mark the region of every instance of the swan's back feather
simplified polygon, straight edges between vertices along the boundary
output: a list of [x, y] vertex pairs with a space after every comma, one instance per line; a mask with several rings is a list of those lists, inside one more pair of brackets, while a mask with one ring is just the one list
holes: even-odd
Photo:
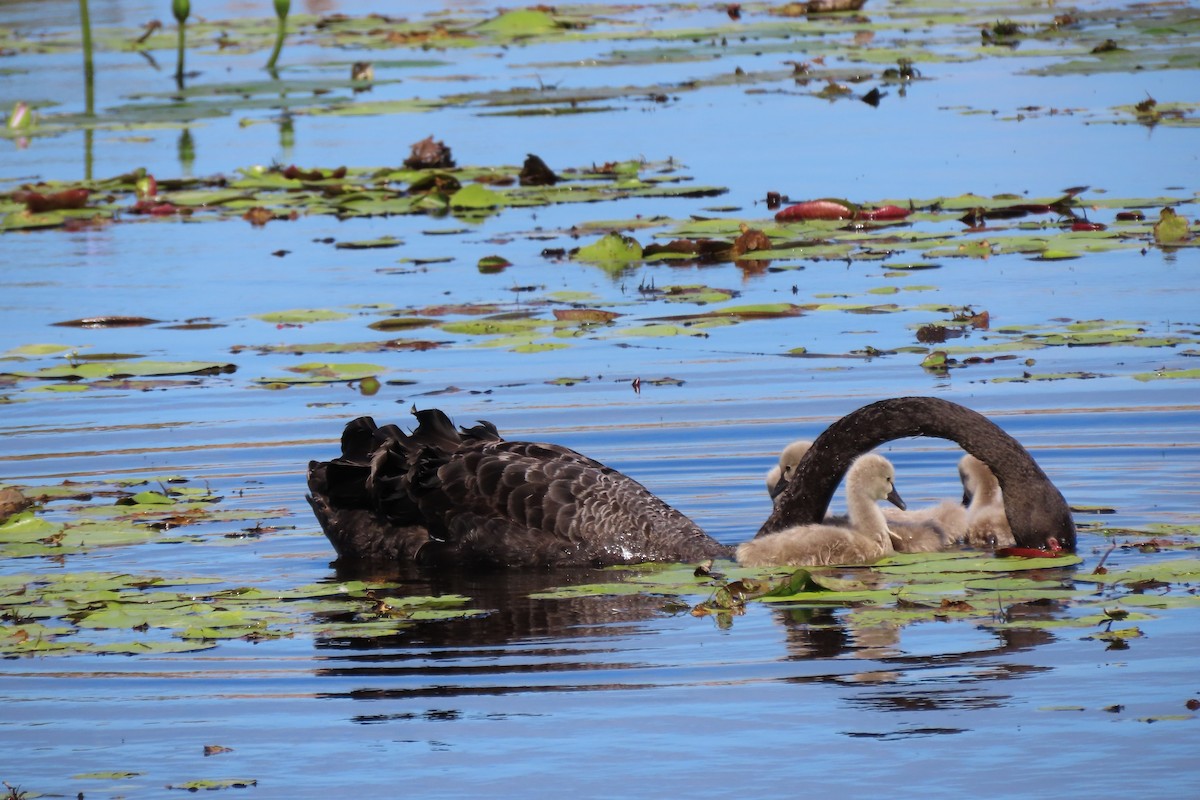
[[[343, 436], [343, 457], [310, 467], [311, 504], [328, 537], [342, 556], [364, 559], [417, 561], [424, 564], [508, 567], [597, 565], [659, 561], [689, 561], [731, 556], [731, 548], [719, 544], [688, 519], [634, 480], [568, 448], [553, 444], [505, 441], [488, 421], [457, 430], [441, 411], [430, 409], [417, 412], [418, 426], [410, 435], [391, 425], [378, 429], [368, 417], [350, 422]], [[402, 543], [385, 542], [388, 525], [397, 528]]]

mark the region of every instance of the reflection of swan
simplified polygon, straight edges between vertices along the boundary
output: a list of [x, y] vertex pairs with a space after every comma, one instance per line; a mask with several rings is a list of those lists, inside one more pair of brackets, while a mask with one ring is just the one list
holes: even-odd
[[[904, 509], [888, 506], [882, 508], [882, 512], [892, 530], [894, 547], [899, 552], [936, 552], [953, 546], [964, 537], [966, 530], [966, 508], [959, 502], [945, 501], [934, 506], [918, 509]], [[781, 453], [778, 464], [769, 471], [766, 478], [768, 493], [775, 499], [786, 485], [791, 473], [813, 444], [807, 440], [798, 440], [787, 445]], [[847, 517], [826, 514], [822, 522], [831, 525], [847, 525]]]
[[1006, 517], [1003, 496], [998, 482], [987, 465], [970, 454], [963, 456], [959, 464], [959, 471], [969, 503], [966, 513], [965, 542], [974, 547], [1011, 547], [1015, 541]]
[[902, 509], [904, 505], [894, 487], [894, 469], [890, 462], [877, 454], [867, 454], [858, 458], [848, 472], [846, 490], [849, 519], [847, 525], [812, 524], [794, 527], [757, 537], [737, 547], [737, 561], [744, 566], [855, 564], [871, 563], [893, 552], [892, 535], [878, 501], [886, 499]]
[[[342, 456], [327, 462], [309, 462], [310, 505], [340, 557], [349, 561], [399, 562], [471, 567], [598, 565], [650, 561], [689, 561], [732, 556], [733, 552], [632, 479], [570, 449], [556, 445], [504, 441], [490, 423], [457, 431], [440, 410], [418, 411], [418, 429], [407, 435], [394, 425], [379, 428], [367, 417], [350, 422], [342, 436]], [[906, 436], [929, 435], [953, 439], [991, 466], [1002, 486], [1016, 541], [1023, 547], [1074, 548], [1074, 527], [1064, 500], [1023, 447], [987, 419], [956, 404], [934, 398], [901, 398], [877, 402], [852, 413], [823, 432], [800, 463], [760, 533], [819, 521], [851, 460], [883, 442]]]

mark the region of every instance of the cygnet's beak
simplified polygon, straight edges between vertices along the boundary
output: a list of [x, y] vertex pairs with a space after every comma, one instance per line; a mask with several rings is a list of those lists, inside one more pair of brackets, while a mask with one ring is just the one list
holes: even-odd
[[887, 495], [886, 499], [901, 510], [906, 510], [906, 505], [896, 490], [893, 488]]
[[785, 477], [781, 477], [774, 485], [770, 487], [769, 493], [772, 500], [773, 500], [786, 489], [788, 482]]

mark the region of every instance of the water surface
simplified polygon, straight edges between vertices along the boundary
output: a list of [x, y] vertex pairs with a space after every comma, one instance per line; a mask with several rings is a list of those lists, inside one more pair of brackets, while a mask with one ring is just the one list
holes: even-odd
[[[1072, 585], [1100, 563], [1119, 571], [1190, 558], [1194, 549], [1200, 425], [1194, 378], [1140, 380], [1134, 375], [1194, 368], [1196, 344], [1195, 248], [1103, 249], [1069, 261], [1039, 261], [1022, 254], [936, 259], [936, 270], [897, 271], [900, 258], [778, 261], [770, 269], [645, 263], [617, 272], [541, 254], [597, 238], [572, 226], [666, 216], [657, 236], [690, 217], [771, 220], [765, 192], [862, 200], [1008, 192], [1043, 198], [1085, 184], [1091, 196], [1195, 198], [1195, 128], [1097, 123], [1111, 107], [1153, 97], [1188, 100], [1196, 69], [1043, 77], [1025, 73], [1057, 58], [1020, 48], [1004, 57], [921, 64], [925, 77], [879, 105], [811, 98], [789, 81], [682, 92], [668, 103], [622, 100], [604, 114], [496, 118], [464, 105], [422, 114], [352, 117], [295, 116], [285, 138], [278, 109], [239, 112], [192, 125], [195, 158], [180, 162], [180, 128], [96, 132], [91, 151], [97, 178], [144, 167], [160, 177], [225, 174], [274, 161], [314, 167], [395, 165], [426, 134], [447, 141], [460, 165], [516, 166], [532, 151], [557, 169], [629, 159], [674, 160], [697, 184], [727, 187], [727, 195], [509, 209], [484, 219], [306, 216], [257, 228], [239, 220], [122, 222], [90, 230], [4, 233], [0, 284], [0, 368], [44, 367], [68, 357], [16, 360], [16, 348], [47, 342], [89, 352], [234, 363], [235, 373], [63, 392], [64, 381], [10, 380], [0, 386], [0, 483], [32, 487], [178, 476], [213, 493], [232, 517], [154, 534], [143, 542], [0, 560], [0, 576], [31, 584], [79, 572], [210, 580], [195, 595], [241, 586], [276, 593], [365, 577], [338, 571], [304, 499], [306, 462], [335, 455], [341, 426], [361, 413], [406, 424], [410, 406], [440, 406], [461, 423], [491, 419], [506, 436], [562, 442], [629, 473], [728, 544], [750, 537], [769, 510], [762, 479], [780, 447], [879, 397], [930, 393], [986, 413], [1028, 447], [1078, 512], [1080, 566], [1031, 575]], [[1173, 605], [1138, 609], [1140, 637], [1116, 644], [1071, 621], [1096, 609], [1080, 600], [1020, 611], [1047, 625], [999, 629], [984, 619], [865, 625], [856, 609], [751, 604], [727, 626], [688, 613], [703, 597], [644, 593], [544, 600], [531, 593], [599, 579], [586, 573], [468, 576], [387, 573], [405, 596], [464, 594], [483, 615], [401, 625], [389, 636], [351, 636], [317, 603], [278, 638], [224, 640], [194, 653], [14, 655], [0, 666], [0, 779], [35, 794], [157, 798], [199, 779], [256, 782], [230, 791], [268, 797], [404, 791], [436, 796], [707, 796], [788, 791], [866, 798], [906, 790], [930, 797], [1092, 797], [1131, 793], [1180, 798], [1193, 794], [1197, 616], [1184, 581], [1159, 589]], [[507, 314], [543, 315], [555, 292], [587, 292], [587, 303], [646, 321], [694, 310], [638, 289], [698, 283], [739, 292], [734, 304], [894, 301], [890, 313], [812, 312], [709, 329], [704, 336], [641, 337], [614, 328], [582, 331], [561, 350], [522, 353], [487, 338], [422, 331], [447, 347], [311, 357], [253, 347], [379, 340], [368, 305], [496, 304]], [[543, 85], [677, 84], [734, 70], [786, 69], [784, 52], [642, 67], [564, 65], [654, 43], [570, 42], [440, 51], [342, 52], [302, 38], [284, 49], [284, 77], [341, 75], [349, 60], [432, 57], [445, 66], [378, 68], [374, 100]], [[989, 312], [992, 324], [950, 344], [1012, 343], [1004, 328], [1045, 331], [1092, 319], [1141, 332], [1123, 344], [1002, 350], [1011, 357], [941, 373], [923, 369], [914, 331], [962, 305]], [[0, 78], [0, 106], [36, 95], [80, 111], [77, 51], [16, 54]], [[75, 132], [0, 143], [0, 182], [83, 177], [86, 140]], [[910, 506], [957, 495], [956, 447], [924, 439], [886, 446]], [[140, 91], [170, 91], [172, 54], [100, 53], [97, 107], [108, 109]], [[352, 381], [263, 389], [304, 359], [380, 364], [382, 387], [373, 395]], [[260, 77], [264, 52], [225, 53], [206, 45], [190, 56], [194, 84]], [[5, 3], [12, 25], [48, 35], [71, 33], [73, 3]], [[651, 7], [626, 12], [642, 26], [730, 25], [723, 8]], [[92, 9], [97, 26], [136, 26], [167, 9], [116, 1]], [[353, 310], [341, 321], [281, 327], [252, 315], [297, 308]], [[53, 323], [99, 314], [149, 316], [163, 322], [142, 328], [75, 329]], [[112, 498], [48, 502], [43, 519], [76, 523]], [[389, 235], [405, 242], [392, 250], [338, 250], [330, 243]], [[948, 47], [973, 53], [977, 32], [945, 24]], [[869, 18], [896, 22], [912, 7], [870, 0]], [[231, 2], [204, 11], [214, 19], [267, 13]], [[501, 252], [513, 265], [499, 274], [481, 274], [478, 259]], [[349, 2], [313, 4], [312, 13], [375, 11]], [[1084, 110], [1010, 119], [1024, 105]], [[95, 645], [130, 641], [133, 631], [88, 633]], [[1132, 595], [1126, 587], [1096, 588], [1115, 608]], [[450, 10], [487, 17], [491, 5], [473, 2]], [[1140, 346], [1141, 338], [1180, 336], [1175, 346]], [[424, 2], [405, 12], [416, 19], [446, 7]], [[917, 222], [914, 230], [947, 230], [946, 222]], [[831, 358], [789, 357], [798, 346]], [[200, 318], [217, 328], [174, 328]]]

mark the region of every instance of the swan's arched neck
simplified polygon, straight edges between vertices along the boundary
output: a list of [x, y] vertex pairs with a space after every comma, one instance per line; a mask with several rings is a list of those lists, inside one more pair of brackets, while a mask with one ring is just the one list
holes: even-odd
[[791, 480], [776, 500], [772, 514], [759, 530], [760, 535], [793, 526], [811, 524], [822, 520], [837, 487], [854, 459], [886, 442], [906, 437], [933, 437], [954, 441], [989, 467], [995, 475], [1003, 493], [1006, 514], [1018, 547], [1075, 550], [1076, 532], [1070, 509], [1059, 491], [1019, 442], [985, 417], [956, 403], [933, 397], [904, 397], [884, 400], [865, 406], [835, 422], [814, 441], [808, 452], [793, 470]]

